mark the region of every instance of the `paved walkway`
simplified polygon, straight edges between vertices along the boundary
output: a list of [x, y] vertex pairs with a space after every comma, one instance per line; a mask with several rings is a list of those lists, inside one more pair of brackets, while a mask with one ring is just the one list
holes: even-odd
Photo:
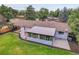
[[53, 46], [66, 49], [69, 50], [71, 50], [69, 44], [67, 40], [60, 39], [56, 39], [54, 40], [53, 41]]

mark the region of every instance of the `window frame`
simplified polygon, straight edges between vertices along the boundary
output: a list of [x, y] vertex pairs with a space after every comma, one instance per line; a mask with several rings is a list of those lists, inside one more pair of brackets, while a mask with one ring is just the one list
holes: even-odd
[[58, 31], [58, 34], [64, 34], [64, 32], [60, 31]]

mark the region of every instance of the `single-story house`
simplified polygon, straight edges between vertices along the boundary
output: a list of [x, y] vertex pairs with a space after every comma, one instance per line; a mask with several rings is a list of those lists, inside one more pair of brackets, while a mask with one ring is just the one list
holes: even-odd
[[14, 22], [13, 20], [12, 22], [15, 26], [19, 26], [21, 28], [20, 31], [20, 35], [23, 39], [31, 41], [38, 42], [44, 44], [53, 46], [51, 45], [55, 44], [53, 42], [56, 40], [62, 40], [67, 41], [68, 35], [69, 31], [70, 33], [70, 28], [67, 23], [52, 21], [41, 21], [37, 20], [39, 21], [24, 20], [20, 20], [20, 22], [17, 18]]

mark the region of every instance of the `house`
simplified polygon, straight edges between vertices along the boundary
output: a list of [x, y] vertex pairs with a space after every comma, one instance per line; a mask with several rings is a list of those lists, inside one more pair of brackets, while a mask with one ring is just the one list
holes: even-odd
[[23, 19], [25, 19], [25, 16], [21, 15], [17, 15], [16, 18]]
[[38, 21], [40, 20], [36, 21], [26, 20], [22, 20], [16, 19], [16, 20], [12, 22], [15, 26], [19, 26], [20, 28], [20, 36], [25, 40], [27, 40], [40, 43], [47, 45], [53, 46], [53, 45], [57, 47], [68, 49], [70, 49], [67, 39], [68, 38], [68, 34], [70, 31], [70, 29], [67, 23], [52, 21]]
[[47, 20], [50, 21], [62, 22], [65, 22], [63, 18], [57, 17], [47, 17]]
[[51, 21], [59, 20], [59, 18], [55, 17], [47, 17], [48, 20]]

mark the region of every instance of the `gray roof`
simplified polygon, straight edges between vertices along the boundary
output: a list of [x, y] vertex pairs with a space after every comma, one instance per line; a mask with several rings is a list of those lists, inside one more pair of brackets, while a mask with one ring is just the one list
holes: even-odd
[[43, 27], [35, 26], [30, 29], [26, 31], [28, 32], [35, 33], [45, 35], [54, 36], [56, 29], [57, 28], [53, 28]]

